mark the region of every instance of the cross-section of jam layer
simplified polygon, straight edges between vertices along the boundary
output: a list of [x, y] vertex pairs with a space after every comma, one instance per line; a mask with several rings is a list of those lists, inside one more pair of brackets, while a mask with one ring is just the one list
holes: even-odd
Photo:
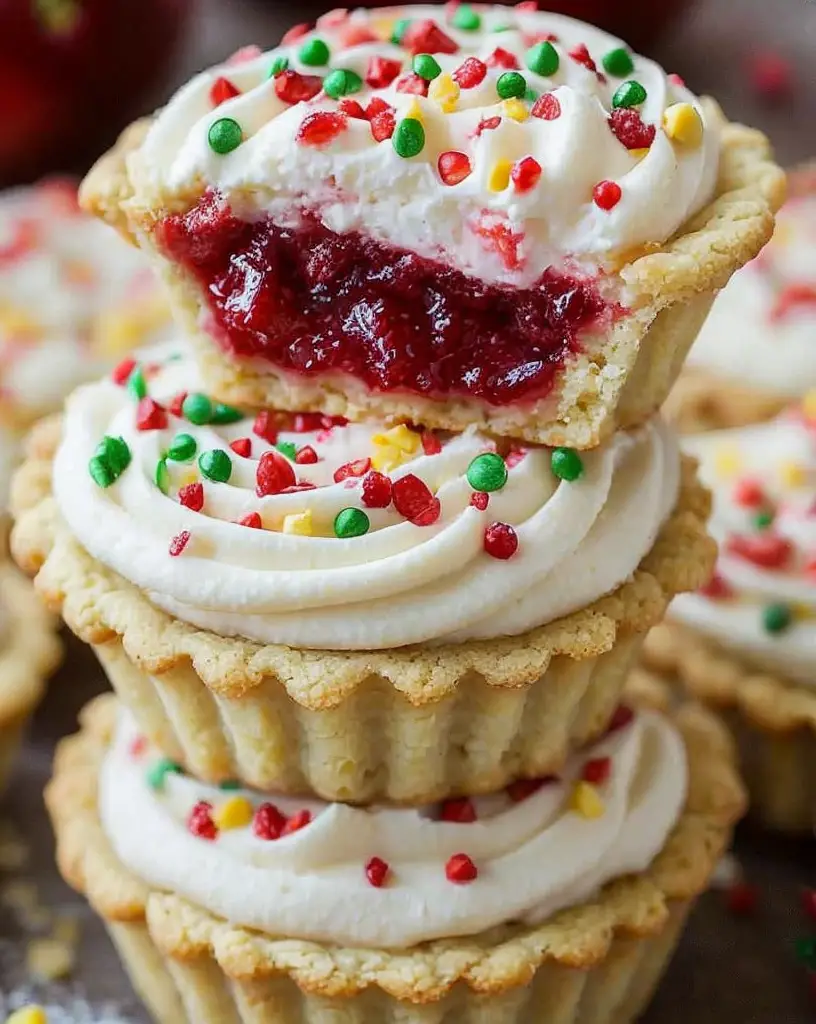
[[[237, 356], [263, 357], [281, 370], [303, 374], [342, 373], [355, 377], [372, 390], [412, 392], [431, 397], [469, 397], [499, 405], [533, 401], [547, 396], [566, 357], [580, 349], [580, 334], [612, 314], [593, 284], [548, 268], [532, 288], [524, 290], [481, 282], [447, 266], [354, 233], [335, 234], [313, 217], [304, 217], [297, 228], [283, 228], [266, 219], [249, 222], [237, 218], [220, 195], [210, 191], [188, 213], [169, 216], [157, 227], [157, 240], [164, 254], [192, 273], [204, 291], [219, 342]], [[498, 247], [506, 259], [516, 258], [514, 238], [500, 231], [484, 241]]]

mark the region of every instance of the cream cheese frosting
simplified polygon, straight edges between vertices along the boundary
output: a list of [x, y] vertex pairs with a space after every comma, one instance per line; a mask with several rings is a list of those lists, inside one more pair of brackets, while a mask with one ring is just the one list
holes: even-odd
[[[310, 30], [274, 49], [208, 70], [182, 88], [161, 112], [129, 166], [138, 205], [163, 206], [175, 194], [184, 199], [205, 185], [222, 192], [237, 215], [252, 219], [267, 214], [278, 224], [295, 226], [305, 209], [337, 233], [356, 231], [454, 267], [483, 280], [529, 287], [548, 266], [595, 269], [626, 251], [666, 240], [713, 195], [719, 163], [719, 126], [681, 81], [652, 61], [630, 52], [621, 40], [569, 17], [501, 6], [420, 6], [329, 14]], [[306, 102], [287, 103], [280, 75], [326, 76], [336, 70], [354, 73], [345, 98], [366, 108], [373, 99], [390, 105], [398, 128], [405, 118], [422, 121], [424, 141], [421, 151], [406, 159], [387, 136], [377, 141], [367, 118], [343, 113], [342, 101], [322, 90]], [[310, 145], [301, 130], [306, 116], [326, 111], [340, 118], [341, 127], [329, 141]], [[440, 71], [419, 96], [411, 58], [426, 47]], [[228, 119], [234, 149], [216, 152], [210, 142], [212, 125]], [[530, 157], [541, 173], [531, 187], [512, 176], [511, 170]], [[621, 189], [613, 208], [593, 200], [596, 186], [607, 181]], [[523, 77], [522, 95], [501, 98], [510, 88], [498, 82], [509, 70]], [[470, 173], [445, 175], [443, 154], [454, 154], [460, 169], [464, 157]], [[506, 261], [496, 232], [512, 236], [518, 259]], [[474, 58], [479, 67], [477, 83], [461, 68]], [[548, 49], [536, 59], [533, 48], [542, 42]], [[383, 81], [382, 60], [392, 69]]]
[[[560, 778], [472, 800], [463, 814], [463, 803], [415, 809], [367, 808], [275, 797], [274, 815], [289, 825], [272, 833], [257, 828], [258, 808], [269, 799], [245, 790], [221, 791], [189, 777], [145, 747], [128, 718], [123, 718], [101, 774], [99, 803], [102, 825], [120, 861], [148, 884], [176, 893], [237, 925], [255, 928], [269, 935], [387, 948], [403, 948], [431, 939], [475, 934], [513, 920], [535, 924], [594, 895], [607, 881], [645, 869], [664, 846], [686, 800], [687, 768], [682, 740], [668, 721], [652, 712], [639, 712], [629, 723], [570, 760]], [[467, 881], [448, 867], [453, 857], [468, 860]], [[368, 878], [374, 856], [382, 863], [374, 884]]]
[[[126, 387], [110, 378], [78, 389], [67, 403], [62, 442], [53, 467], [56, 502], [74, 535], [92, 555], [146, 592], [152, 602], [179, 618], [222, 635], [317, 649], [379, 649], [421, 642], [459, 641], [519, 634], [586, 606], [631, 578], [675, 504], [679, 486], [679, 453], [673, 435], [658, 418], [587, 453], [541, 447], [497, 449], [494, 441], [470, 428], [460, 435], [430, 434], [402, 425], [388, 429], [377, 423], [346, 424], [317, 416], [261, 413], [254, 421], [205, 398], [191, 359], [168, 348], [144, 354]], [[109, 473], [117, 459], [128, 465]]]
[[771, 423], [735, 430], [715, 432], [684, 440], [684, 448], [699, 459], [702, 481], [712, 488], [715, 502], [711, 530], [721, 549], [715, 580], [703, 592], [677, 597], [670, 607], [670, 616], [702, 633], [724, 648], [742, 656], [752, 667], [807, 686], [816, 685], [816, 403], [795, 407]]
[[709, 371], [729, 380], [785, 397], [795, 398], [816, 387], [816, 185], [814, 181], [812, 192], [792, 197], [777, 216], [777, 226], [773, 239], [758, 257], [735, 275], [719, 297], [689, 356], [689, 365]]

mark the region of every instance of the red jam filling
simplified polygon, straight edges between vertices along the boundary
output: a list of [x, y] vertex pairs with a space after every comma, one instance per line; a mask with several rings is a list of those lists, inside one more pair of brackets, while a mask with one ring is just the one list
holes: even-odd
[[432, 397], [465, 396], [501, 405], [546, 397], [567, 355], [579, 350], [579, 335], [610, 312], [593, 285], [548, 268], [532, 288], [523, 290], [479, 281], [449, 267], [354, 233], [337, 235], [313, 218], [304, 219], [297, 229], [282, 228], [266, 220], [247, 222], [236, 218], [218, 193], [208, 192], [188, 213], [169, 216], [157, 228], [157, 242], [165, 254], [193, 274], [204, 290], [220, 343], [234, 355], [261, 357], [283, 370], [312, 376], [329, 372], [353, 375], [371, 390], [412, 392]]

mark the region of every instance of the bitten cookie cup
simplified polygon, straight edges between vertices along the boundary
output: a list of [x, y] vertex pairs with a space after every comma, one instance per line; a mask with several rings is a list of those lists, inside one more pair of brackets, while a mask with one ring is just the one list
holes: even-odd
[[789, 172], [789, 199], [778, 215], [774, 237], [760, 255], [735, 276], [718, 298], [665, 405], [664, 411], [683, 434], [744, 426], [773, 418], [792, 402], [811, 392], [811, 403], [816, 410], [816, 362], [813, 355], [813, 337], [816, 330], [816, 258], [813, 241], [816, 230], [816, 165], [808, 165]]
[[[700, 707], [683, 707], [674, 717], [673, 742], [686, 747], [687, 785], [684, 805], [654, 859], [641, 872], [617, 879], [590, 896], [534, 925], [505, 924], [478, 935], [427, 942], [405, 949], [378, 949], [277, 937], [235, 926], [174, 893], [149, 886], [124, 868], [105, 830], [100, 779], [117, 780], [108, 756], [115, 724], [115, 700], [107, 696], [85, 710], [82, 733], [62, 743], [46, 798], [56, 830], [60, 870], [71, 885], [85, 894], [106, 925], [136, 988], [158, 1024], [209, 1021], [249, 1024], [319, 1022], [330, 1016], [360, 1024], [391, 1022], [430, 1024], [452, 1014], [469, 1024], [488, 1019], [497, 1024], [516, 1024], [533, 1019], [544, 1024], [629, 1024], [644, 1010], [670, 959], [691, 906], [704, 889], [744, 807], [744, 795], [735, 770], [733, 746], [722, 727]], [[450, 885], [451, 893], [477, 898], [481, 875], [466, 885]], [[186, 838], [211, 853], [221, 840], [208, 840], [200, 835]], [[389, 897], [389, 887], [372, 890], [372, 898]], [[391, 886], [406, 882], [395, 875]]]
[[248, 51], [192, 80], [152, 121], [134, 125], [90, 174], [83, 185], [83, 204], [118, 227], [154, 256], [213, 394], [230, 403], [415, 422], [452, 431], [475, 425], [494, 434], [584, 449], [649, 417], [665, 398], [719, 288], [765, 245], [785, 190], [764, 136], [726, 121], [714, 103], [693, 97], [680, 80], [599, 30], [566, 17], [497, 6], [467, 8], [467, 27], [453, 8], [413, 6], [383, 11], [333, 12], [310, 31], [300, 25], [270, 54]]
[[659, 621], [674, 594], [697, 587], [710, 575], [715, 549], [704, 528], [710, 504], [688, 461], [681, 463], [672, 435], [657, 421], [592, 453], [515, 447], [500, 455], [493, 441], [476, 433], [439, 434], [270, 413], [247, 419], [233, 407], [219, 407], [200, 392], [184, 357], [147, 355], [126, 387], [111, 380], [82, 388], [70, 399], [63, 422], [47, 421], [35, 431], [15, 488], [14, 555], [76, 635], [93, 645], [113, 684], [152, 741], [199, 777], [215, 782], [236, 778], [260, 789], [362, 803], [375, 800], [411, 803], [493, 791], [519, 777], [536, 778], [558, 770], [570, 748], [602, 735], [615, 713], [623, 683], [647, 630]]
[[5, 789], [14, 759], [29, 719], [43, 694], [46, 680], [60, 660], [61, 648], [56, 635], [56, 622], [45, 609], [28, 581], [9, 562], [0, 562], [0, 794]]

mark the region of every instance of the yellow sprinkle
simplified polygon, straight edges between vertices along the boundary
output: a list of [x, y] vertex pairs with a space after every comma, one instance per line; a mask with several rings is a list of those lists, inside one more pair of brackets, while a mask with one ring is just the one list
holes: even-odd
[[423, 115], [422, 108], [415, 96], [406, 109], [403, 115], [404, 118], [409, 118], [418, 120], [423, 123]]
[[738, 450], [733, 447], [722, 447], [716, 452], [714, 460], [715, 471], [720, 475], [725, 477], [732, 476], [739, 472], [741, 465], [741, 459]]
[[91, 345], [94, 352], [101, 355], [116, 355], [144, 343], [148, 335], [162, 326], [167, 320], [167, 308], [161, 300], [154, 298], [135, 304], [126, 305], [104, 311], [95, 318], [91, 328]]
[[638, 148], [629, 150], [629, 154], [634, 158], [639, 160], [645, 157], [651, 151], [648, 147], [646, 148]]
[[371, 31], [385, 41], [391, 40], [396, 22], [394, 18], [381, 18], [375, 17], [370, 20]]
[[45, 1011], [41, 1006], [31, 1005], [17, 1010], [10, 1015], [6, 1020], [5, 1024], [48, 1024], [48, 1020]]
[[504, 114], [511, 119], [518, 122], [524, 122], [531, 116], [525, 103], [520, 98], [511, 98], [504, 101], [502, 105]]
[[698, 147], [702, 143], [704, 131], [703, 123], [700, 115], [694, 106], [689, 103], [679, 103], [671, 106], [664, 112], [663, 123], [664, 131], [668, 137], [678, 144], [691, 147]]
[[781, 464], [779, 468], [780, 476], [784, 484], [793, 488], [798, 488], [803, 486], [807, 483], [808, 476], [806, 467], [800, 463], [792, 461], [786, 461]]
[[459, 86], [448, 73], [442, 73], [430, 83], [428, 96], [437, 103], [445, 113], [449, 113], [456, 109], [461, 90]]
[[285, 534], [305, 536], [313, 536], [313, 522], [311, 510], [306, 509], [304, 512], [292, 514], [285, 516], [283, 520], [282, 531]]
[[373, 435], [372, 443], [378, 446], [393, 446], [402, 452], [412, 454], [418, 451], [421, 443], [421, 436], [416, 432], [411, 430], [404, 424], [399, 424], [384, 433]]
[[198, 472], [194, 469], [191, 468], [186, 470], [179, 478], [180, 487], [182, 487], [199, 482]]
[[809, 390], [811, 391], [806, 392], [802, 400], [802, 412], [807, 419], [816, 421], [816, 389]]
[[795, 602], [790, 605], [795, 620], [813, 620], [816, 616], [810, 605], [802, 603]]
[[489, 174], [488, 181], [488, 188], [494, 192], [500, 192], [506, 189], [509, 185], [512, 162], [505, 159], [499, 159], [493, 166]]
[[404, 455], [399, 449], [391, 445], [381, 445], [376, 448], [371, 458], [372, 467], [379, 472], [389, 472], [401, 465], [404, 460]]
[[572, 792], [571, 803], [571, 809], [586, 819], [597, 819], [605, 814], [605, 806], [595, 786], [585, 781], [579, 781], [575, 786]]
[[219, 830], [229, 830], [243, 827], [249, 824], [253, 817], [253, 807], [249, 800], [242, 796], [233, 796], [213, 812], [213, 821]]
[[41, 333], [40, 324], [23, 308], [9, 304], [0, 306], [0, 331], [3, 335], [31, 338], [37, 338]]

